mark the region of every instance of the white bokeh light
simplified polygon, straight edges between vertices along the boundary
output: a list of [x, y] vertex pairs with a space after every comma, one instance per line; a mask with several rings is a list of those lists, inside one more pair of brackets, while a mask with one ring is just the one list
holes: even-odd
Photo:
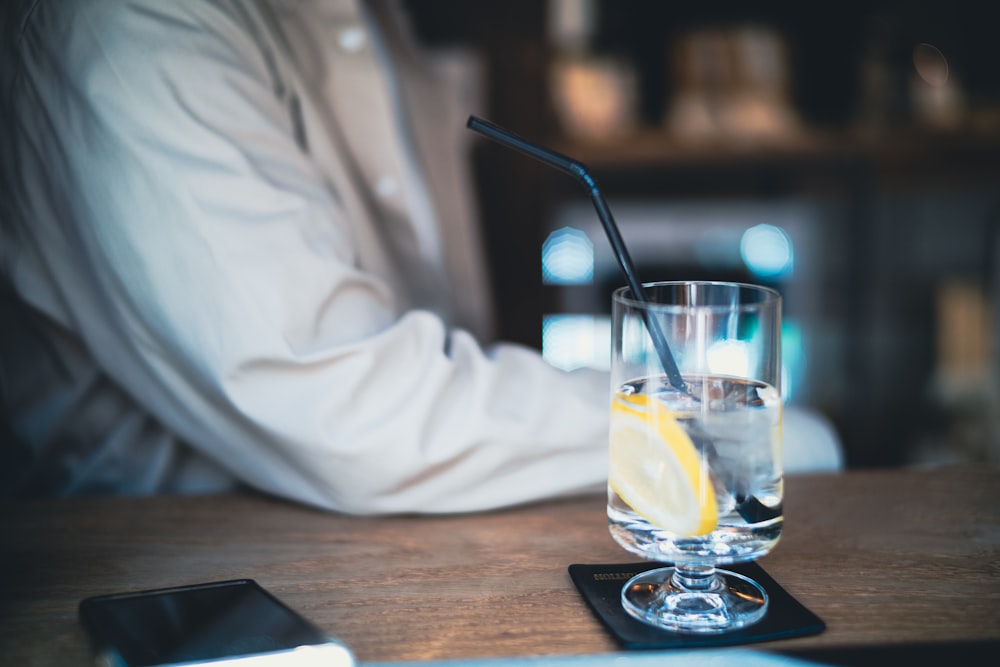
[[714, 342], [707, 352], [706, 359], [709, 370], [712, 374], [740, 377], [748, 377], [750, 373], [749, 345], [743, 341], [731, 339]]
[[605, 316], [561, 314], [544, 316], [543, 320], [542, 339], [542, 357], [555, 367], [565, 370], [574, 370], [580, 368], [594, 368], [605, 370], [610, 369], [611, 327], [610, 317]]

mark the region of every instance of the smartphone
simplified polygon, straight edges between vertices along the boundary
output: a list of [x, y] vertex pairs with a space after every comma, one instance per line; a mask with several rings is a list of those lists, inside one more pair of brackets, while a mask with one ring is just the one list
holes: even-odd
[[324, 633], [251, 579], [238, 579], [194, 585], [90, 597], [81, 601], [78, 610], [81, 623], [91, 638], [95, 649], [95, 665], [102, 667], [170, 667], [202, 664], [245, 667], [317, 664], [345, 667], [354, 666], [354, 656], [344, 644]]

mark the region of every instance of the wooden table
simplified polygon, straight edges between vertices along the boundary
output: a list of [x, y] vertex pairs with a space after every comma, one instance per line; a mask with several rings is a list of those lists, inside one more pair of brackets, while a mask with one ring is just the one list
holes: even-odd
[[[242, 577], [253, 578], [326, 631], [342, 638], [362, 661], [425, 660], [478, 657], [608, 653], [620, 650], [578, 595], [567, 574], [567, 564], [635, 561], [608, 537], [602, 497], [585, 497], [472, 516], [364, 518], [333, 515], [253, 494], [216, 497], [102, 498], [3, 502], [0, 506], [0, 665], [89, 665], [88, 644], [75, 616], [78, 600], [89, 595]], [[778, 547], [760, 563], [776, 580], [827, 623], [827, 630], [818, 636], [752, 645], [765, 651], [991, 640], [1000, 640], [1000, 468], [924, 471], [858, 471], [837, 475], [794, 477], [787, 480], [785, 533]]]

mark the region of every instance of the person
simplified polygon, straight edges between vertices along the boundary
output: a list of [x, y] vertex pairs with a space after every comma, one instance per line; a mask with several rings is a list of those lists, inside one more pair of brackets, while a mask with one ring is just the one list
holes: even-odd
[[352, 0], [22, 0], [6, 3], [4, 20], [2, 209], [5, 335], [2, 360], [4, 405], [11, 433], [6, 483], [14, 492], [46, 494], [212, 492], [242, 485], [316, 507], [350, 513], [477, 511], [595, 489], [605, 481], [609, 378], [598, 371], [556, 371], [534, 349], [492, 340], [492, 308], [465, 155], [474, 77], [460, 59], [426, 57], [408, 29], [401, 4]]

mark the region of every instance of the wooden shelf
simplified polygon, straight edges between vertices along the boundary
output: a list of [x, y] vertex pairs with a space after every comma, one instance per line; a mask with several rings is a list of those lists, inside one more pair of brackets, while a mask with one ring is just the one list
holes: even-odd
[[657, 130], [647, 129], [607, 142], [572, 140], [560, 137], [551, 140], [550, 145], [556, 150], [582, 162], [591, 168], [606, 170], [662, 168], [700, 166], [704, 167], [784, 163], [860, 161], [885, 164], [926, 161], [933, 165], [941, 158], [988, 160], [1000, 166], [1000, 130], [991, 132], [935, 132], [911, 130], [898, 130], [878, 136], [866, 136], [860, 133], [810, 130], [775, 139], [745, 140], [687, 141]]

